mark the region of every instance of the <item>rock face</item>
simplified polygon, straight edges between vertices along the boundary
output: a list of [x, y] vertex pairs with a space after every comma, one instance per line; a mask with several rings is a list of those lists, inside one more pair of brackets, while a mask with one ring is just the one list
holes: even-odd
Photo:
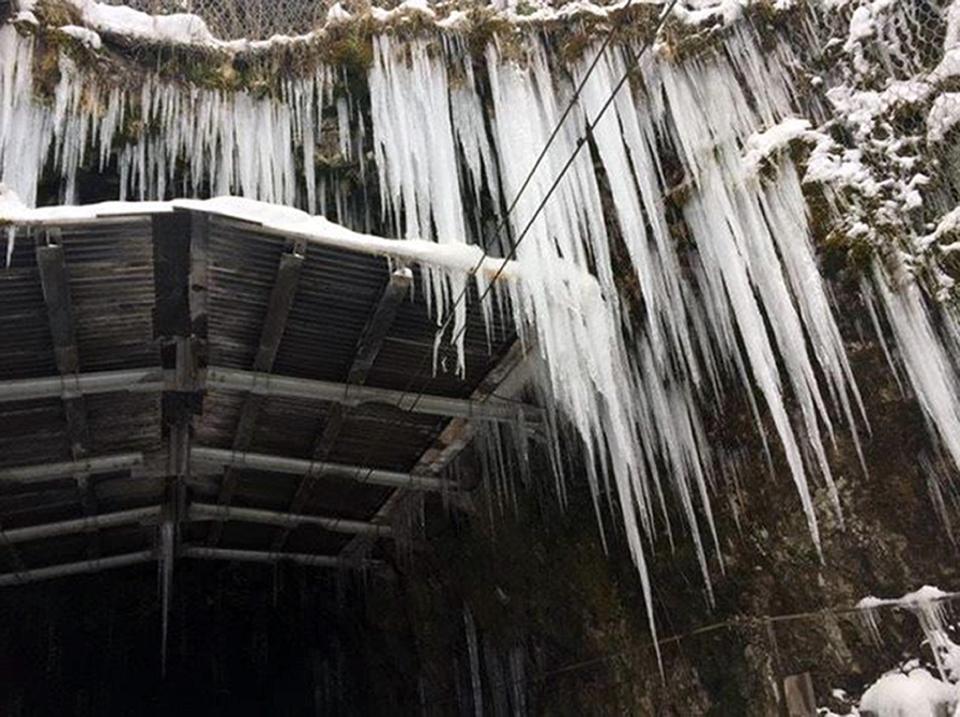
[[[399, 693], [430, 711], [683, 714], [774, 714], [783, 676], [810, 671], [821, 698], [837, 685], [855, 690], [891, 658], [865, 642], [853, 618], [833, 613], [867, 593], [899, 594], [921, 583], [951, 584], [960, 428], [955, 280], [957, 239], [960, 5], [917, 1], [682, 3], [663, 16], [655, 6], [400, 6], [331, 11], [323, 27], [302, 37], [262, 42], [218, 40], [203, 23], [108, 12], [91, 4], [48, 0], [0, 31], [0, 169], [3, 181], [29, 203], [92, 198], [234, 193], [307, 209], [368, 233], [480, 245], [491, 255], [515, 259], [516, 273], [490, 290], [544, 359], [530, 394], [557, 410], [544, 445], [495, 435], [461, 462], [485, 475], [474, 514], [450, 516], [428, 505], [427, 549], [396, 555], [397, 582], [369, 587], [364, 656], [378, 655], [365, 703], [385, 712]], [[422, 288], [454, 328], [438, 340], [453, 372], [464, 370], [457, 296], [484, 283], [466, 270], [435, 273]]]
[[[873, 431], [863, 444], [868, 473], [865, 477], [850, 439], [840, 441], [834, 454], [844, 524], [837, 519], [826, 490], [816, 492], [815, 501], [822, 527], [823, 562], [817, 557], [796, 502], [782, 499], [789, 485], [781, 464], [771, 474], [759, 450], [741, 468], [737, 501], [718, 506], [718, 528], [723, 537], [724, 574], [714, 579], [716, 609], [707, 606], [695, 555], [681, 540], [675, 550], [661, 544], [652, 566], [661, 636], [681, 636], [662, 642], [663, 679], [645, 626], [641, 587], [612, 528], [610, 555], [605, 555], [594, 523], [577, 518], [577, 509], [589, 507], [589, 495], [582, 489], [562, 511], [549, 499], [524, 499], [517, 511], [488, 521], [484, 510], [464, 521], [430, 516], [431, 550], [398, 567], [401, 602], [409, 607], [404, 629], [416, 643], [417, 671], [427, 703], [459, 694], [459, 706], [469, 712], [471, 702], [467, 641], [460, 612], [467, 607], [472, 612], [481, 646], [496, 656], [481, 664], [484, 707], [494, 713], [500, 672], [522, 684], [527, 707], [536, 714], [656, 714], [769, 715], [778, 713], [776, 686], [785, 675], [811, 672], [819, 703], [843, 708], [831, 695], [839, 687], [854, 696], [900, 659], [901, 650], [918, 655], [921, 638], [913, 619], [884, 616], [884, 644], [873, 644], [857, 615], [833, 614], [824, 608], [850, 608], [866, 593], [900, 595], [904, 587], [928, 583], [950, 585], [957, 581], [953, 544], [937, 519], [917, 457], [929, 441], [917, 403], [901, 395], [890, 377], [877, 344], [861, 344], [853, 354], [858, 375], [877, 377], [867, 399]], [[529, 666], [522, 676], [509, 672], [509, 654], [524, 653]], [[797, 616], [768, 623], [764, 616]]]

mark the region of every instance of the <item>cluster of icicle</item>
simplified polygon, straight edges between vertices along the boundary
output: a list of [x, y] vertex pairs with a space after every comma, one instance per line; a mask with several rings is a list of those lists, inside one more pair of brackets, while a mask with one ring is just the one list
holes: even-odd
[[[44, 168], [51, 165], [62, 180], [62, 200], [69, 204], [77, 200], [76, 177], [79, 168], [91, 163], [87, 153], [97, 150], [98, 169], [102, 171], [114, 159], [121, 179], [120, 199], [168, 198], [172, 196], [223, 195], [233, 194], [291, 206], [302, 206], [312, 213], [325, 212], [326, 193], [318, 185], [316, 148], [320, 140], [320, 119], [325, 108], [335, 109], [339, 121], [340, 157], [348, 161], [354, 158], [348, 97], [334, 96], [335, 70], [321, 65], [311, 76], [283, 81], [279, 98], [258, 97], [248, 92], [192, 88], [147, 75], [138, 90], [123, 90], [80, 71], [72, 60], [61, 55], [59, 66], [60, 78], [50, 102], [36, 100], [33, 90], [34, 41], [9, 26], [0, 27], [0, 175], [30, 206], [36, 201], [37, 181]], [[129, 130], [132, 136], [114, 153], [118, 133]]]
[[[639, 87], [625, 86], [591, 136], [599, 166], [582, 151], [515, 251], [522, 279], [499, 282], [484, 311], [509, 306], [526, 342], [536, 347], [546, 367], [540, 388], [581, 438], [599, 520], [604, 496], [616, 496], [630, 549], [642, 577], [651, 628], [655, 633], [646, 554], [659, 528], [674, 539], [667, 499], [680, 505], [710, 593], [709, 563], [703, 533], [719, 548], [710, 503], [722, 463], [708, 442], [700, 412], [724, 406], [724, 387], [731, 377], [743, 386], [762, 436], [768, 419], [796, 487], [815, 545], [820, 542], [810, 482], [822, 481], [840, 514], [828, 457], [841, 418], [855, 440], [867, 421], [810, 238], [800, 171], [787, 156], [776, 159], [775, 179], [761, 178], [742, 161], [750, 137], [806, 110], [792, 91], [796, 59], [788, 45], [769, 40], [764, 50], [747, 22], [732, 26], [717, 50], [680, 63], [651, 54], [642, 61]], [[125, 191], [146, 199], [173, 193], [231, 193], [325, 211], [316, 188], [314, 152], [322, 110], [332, 102], [330, 71], [288, 83], [279, 99], [174, 86], [150, 78], [138, 95], [99, 88], [64, 59], [52, 108], [31, 99], [31, 40], [0, 28], [0, 170], [3, 182], [33, 201], [42, 167], [52, 164], [64, 179], [65, 200], [72, 201], [76, 171], [95, 146], [102, 167], [113, 157], [113, 142], [126, 114], [138, 108], [146, 131], [116, 153]], [[523, 63], [505, 57], [494, 40], [486, 49], [486, 76], [481, 83], [465, 50], [450, 39], [444, 55], [415, 40], [400, 44], [385, 35], [375, 40], [369, 87], [374, 153], [382, 210], [398, 237], [433, 239], [442, 245], [483, 238], [465, 207], [484, 198], [494, 208], [515, 199], [591, 58], [572, 67], [569, 78], [557, 72], [541, 39], [528, 38]], [[960, 465], [960, 396], [951, 354], [960, 344], [955, 321], [942, 339], [914, 282], [899, 286], [879, 267], [874, 281], [913, 390], [950, 455]], [[515, 237], [523, 230], [627, 67], [626, 50], [614, 47], [603, 56], [584, 87], [583, 95], [508, 218]], [[661, 159], [664, 147], [676, 155], [684, 174], [682, 217], [696, 250], [680, 261], [667, 212], [668, 172]], [[461, 271], [426, 271], [435, 313], [442, 317], [471, 279]], [[359, 154], [364, 124], [348, 104], [338, 106], [341, 152]], [[618, 295], [615, 272], [634, 271], [642, 298], [642, 316], [629, 317]], [[629, 255], [630, 267], [614, 266], [608, 227], [616, 226]], [[451, 333], [466, 320], [461, 303]], [[605, 192], [612, 201], [612, 216], [604, 215]], [[482, 292], [488, 279], [481, 273], [473, 279]]]

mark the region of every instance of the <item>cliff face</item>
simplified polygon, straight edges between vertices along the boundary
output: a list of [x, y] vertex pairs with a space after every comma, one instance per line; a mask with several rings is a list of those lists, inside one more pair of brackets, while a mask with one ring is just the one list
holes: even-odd
[[[782, 462], [776, 461], [772, 475], [758, 450], [742, 463], [734, 499], [716, 506], [726, 572], [714, 578], [716, 608], [708, 608], [695, 555], [681, 537], [674, 551], [663, 540], [651, 564], [659, 631], [662, 641], [663, 679], [646, 625], [641, 586], [615, 528], [608, 527], [609, 554], [605, 554], [594, 522], [578, 517], [578, 510], [589, 510], [589, 492], [576, 489], [565, 511], [549, 497], [525, 496], [517, 510], [489, 521], [484, 507], [468, 519], [429, 515], [430, 549], [399, 565], [398, 591], [375, 605], [377, 615], [387, 601], [404, 616], [390, 628], [407, 637], [400, 643], [417, 646], [407, 679], [419, 680], [428, 715], [469, 711], [474, 703], [465, 610], [470, 610], [477, 634], [483, 709], [495, 714], [499, 703], [515, 706], [512, 682], [520, 687], [528, 710], [538, 714], [778, 715], [776, 686], [786, 676], [810, 671], [819, 703], [844, 714], [850, 705], [832, 694], [840, 688], [854, 698], [877, 677], [909, 656], [931, 657], [914, 619], [906, 615], [884, 615], [882, 643], [873, 642], [859, 615], [842, 612], [868, 593], [895, 596], [922, 584], [952, 585], [957, 580], [954, 546], [938, 520], [918, 457], [930, 446], [917, 401], [904, 397], [891, 379], [877, 342], [862, 342], [851, 355], [859, 375], [876, 377], [866, 401], [873, 433], [863, 442], [868, 475], [864, 475], [851, 440], [839, 440], [834, 456], [844, 524], [838, 522], [825, 489], [813, 496], [822, 527], [823, 561], [815, 553], [796, 503], [782, 499], [790, 487]], [[728, 421], [751, 420], [743, 406], [729, 405]], [[526, 672], [511, 671], [510, 655], [523, 655]]]
[[[444, 713], [452, 693], [458, 705], [581, 713], [771, 714], [781, 676], [811, 670], [821, 697], [836, 685], [854, 689], [890, 659], [865, 643], [853, 619], [824, 613], [769, 622], [764, 618], [850, 605], [867, 593], [898, 594], [925, 582], [951, 584], [956, 470], [960, 460], [960, 388], [957, 383], [956, 248], [960, 223], [955, 124], [960, 120], [960, 10], [955, 3], [866, 1], [595, 6], [403, 4], [393, 9], [334, 6], [321, 29], [295, 39], [221, 42], [193, 18], [131, 22], [94, 4], [45, 0], [0, 31], [0, 166], [3, 182], [27, 203], [234, 193], [318, 212], [365, 233], [479, 245], [490, 255], [512, 260], [507, 278], [491, 287], [467, 269], [440, 268], [423, 289], [452, 328], [439, 338], [440, 370], [463, 371], [459, 296], [472, 284], [508, 312], [542, 359], [530, 396], [557, 410], [544, 441], [494, 436], [462, 461], [485, 474], [474, 515], [452, 517], [428, 508], [428, 550], [397, 555], [399, 577], [374, 622], [368, 655], [390, 654], [398, 671], [382, 683], [416, 682], [419, 700]], [[394, 691], [368, 696], [386, 711]]]

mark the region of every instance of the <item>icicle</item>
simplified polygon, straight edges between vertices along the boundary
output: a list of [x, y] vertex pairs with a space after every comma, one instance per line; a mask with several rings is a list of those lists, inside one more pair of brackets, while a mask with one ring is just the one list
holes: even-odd
[[[874, 284], [882, 302], [907, 374], [922, 410], [936, 430], [943, 445], [956, 466], [960, 467], [960, 392], [954, 367], [935, 331], [919, 287], [911, 277], [905, 275], [896, 289], [885, 271], [878, 264], [874, 269]], [[943, 320], [949, 323], [955, 321], [951, 315], [945, 313]]]
[[173, 584], [175, 533], [175, 526], [169, 515], [160, 525], [160, 543], [161, 549], [159, 570], [160, 574], [161, 607], [162, 617], [161, 650], [160, 654], [161, 676], [166, 676], [168, 648], [169, 618], [171, 604]]
[[[255, 97], [245, 91], [231, 92], [185, 87], [147, 75], [138, 92], [100, 85], [97, 79], [83, 75], [68, 57], [60, 56], [60, 75], [51, 108], [33, 99], [32, 83], [33, 39], [23, 38], [10, 25], [0, 28], [0, 180], [13, 188], [29, 205], [35, 205], [38, 179], [50, 159], [63, 182], [63, 197], [66, 204], [76, 201], [76, 175], [86, 162], [88, 150], [93, 150], [100, 169], [108, 165], [114, 139], [129, 111], [127, 105], [139, 107], [141, 134], [118, 152], [118, 167], [121, 177], [121, 199], [129, 195], [144, 199], [162, 199], [175, 192], [194, 197], [209, 187], [214, 195], [231, 194], [294, 206], [304, 186], [309, 210], [315, 208], [314, 127], [322, 112], [324, 74], [288, 82], [281, 99]], [[298, 177], [294, 155], [297, 145], [302, 145], [304, 173]], [[337, 114], [349, 128], [348, 107], [340, 105]], [[173, 179], [182, 179], [183, 188], [171, 188]]]
[[[396, 225], [402, 225], [405, 237], [434, 239], [440, 243], [465, 243], [467, 235], [458, 176], [457, 154], [450, 114], [449, 84], [444, 62], [430, 57], [425, 42], [417, 40], [405, 44], [401, 49], [396, 48], [388, 35], [374, 38], [374, 63], [369, 75], [374, 151], [385, 212], [393, 212]], [[465, 369], [464, 339], [466, 320], [466, 301], [461, 299], [466, 290], [466, 278], [461, 275], [441, 276], [431, 271], [428, 292], [439, 325], [449, 305], [455, 311], [448, 335], [456, 337], [457, 361], [456, 372], [462, 376]], [[442, 335], [437, 334], [434, 349], [434, 372], [438, 370], [437, 357]]]
[[482, 689], [478, 641], [475, 623], [469, 607], [465, 605], [463, 613], [470, 668], [473, 710], [476, 717], [483, 717], [484, 712], [483, 707]]
[[936, 587], [925, 585], [919, 589], [896, 599], [863, 598], [857, 604], [861, 617], [879, 645], [881, 640], [877, 617], [878, 608], [885, 607], [907, 610], [916, 617], [932, 652], [940, 677], [946, 681], [956, 681], [959, 676], [953, 673], [957, 668], [956, 660], [960, 653], [960, 647], [951, 640], [947, 631], [947, 600], [948, 594]]
[[940, 458], [933, 459], [925, 452], [919, 456], [920, 470], [924, 475], [932, 504], [937, 515], [951, 543], [956, 547], [957, 543], [953, 528], [952, 511], [956, 511], [957, 505], [957, 498], [955, 486], [951, 476], [948, 471], [943, 470]]
[[882, 645], [882, 635], [879, 626], [879, 609], [870, 598], [866, 598], [858, 603], [858, 614], [861, 624], [865, 631], [869, 639], [874, 645], [878, 646]]
[[16, 230], [16, 226], [11, 225], [6, 228], [7, 241], [6, 242], [5, 267], [9, 268], [11, 264], [13, 253], [15, 248]]

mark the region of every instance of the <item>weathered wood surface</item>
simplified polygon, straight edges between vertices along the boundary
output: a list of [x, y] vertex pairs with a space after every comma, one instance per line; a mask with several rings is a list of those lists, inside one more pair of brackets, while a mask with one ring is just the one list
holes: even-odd
[[[258, 347], [251, 370], [269, 374], [272, 370], [294, 300], [304, 261], [306, 247], [304, 243], [297, 243], [281, 255], [262, 328]], [[247, 396], [242, 407], [233, 439], [233, 450], [242, 452], [250, 448], [265, 399], [262, 395], [252, 393]], [[238, 478], [237, 470], [228, 466], [224, 472], [218, 500], [220, 505], [230, 505], [233, 500]], [[216, 546], [222, 537], [223, 523], [217, 520], [211, 527], [207, 540], [208, 545]]]
[[[358, 342], [354, 358], [349, 369], [345, 390], [351, 385], [363, 385], [381, 349], [402, 302], [409, 293], [412, 282], [412, 273], [406, 269], [399, 269], [392, 273], [372, 315], [365, 326]], [[342, 430], [350, 408], [342, 404], [334, 404], [321, 434], [317, 437], [312, 450], [312, 459], [319, 461], [326, 461]], [[307, 474], [300, 482], [289, 507], [289, 512], [296, 513], [302, 511], [307, 502], [317, 477]], [[281, 550], [293, 529], [285, 528], [277, 533], [272, 544], [272, 550]]]

